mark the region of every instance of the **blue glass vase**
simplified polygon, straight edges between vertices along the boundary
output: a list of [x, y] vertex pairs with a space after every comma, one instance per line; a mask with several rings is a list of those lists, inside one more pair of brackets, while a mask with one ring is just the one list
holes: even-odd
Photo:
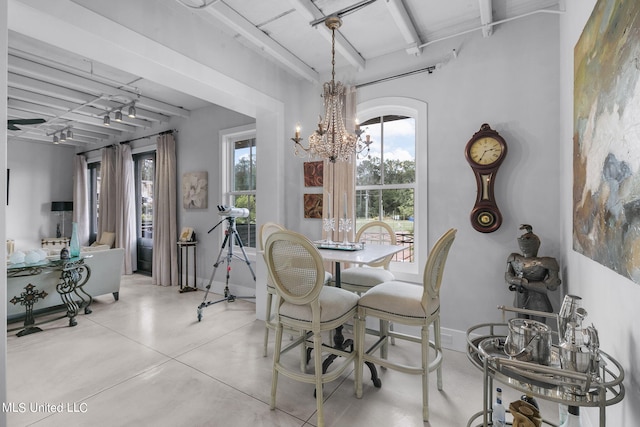
[[70, 246], [69, 253], [71, 257], [78, 257], [80, 254], [80, 247], [77, 229], [77, 223], [74, 222], [72, 225], [72, 233], [70, 242]]

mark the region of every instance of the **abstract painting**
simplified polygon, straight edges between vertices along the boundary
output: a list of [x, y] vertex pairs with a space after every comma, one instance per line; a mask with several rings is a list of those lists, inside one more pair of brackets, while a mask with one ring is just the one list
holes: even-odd
[[304, 194], [304, 218], [313, 218], [320, 219], [322, 218], [323, 202], [323, 194]]
[[574, 250], [640, 284], [640, 2], [633, 0], [598, 0], [574, 50], [574, 125], [573, 244]]
[[206, 209], [208, 204], [208, 174], [207, 170], [202, 172], [189, 172], [183, 174], [182, 183], [182, 189], [183, 207], [186, 209]]
[[323, 161], [316, 161], [312, 162], [304, 162], [304, 183], [305, 187], [323, 186]]

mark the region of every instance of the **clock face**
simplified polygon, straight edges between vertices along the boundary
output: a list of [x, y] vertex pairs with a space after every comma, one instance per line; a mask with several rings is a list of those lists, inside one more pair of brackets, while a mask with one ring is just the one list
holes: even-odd
[[491, 165], [500, 159], [503, 151], [503, 147], [499, 140], [492, 137], [483, 137], [473, 142], [469, 149], [469, 158], [478, 165]]

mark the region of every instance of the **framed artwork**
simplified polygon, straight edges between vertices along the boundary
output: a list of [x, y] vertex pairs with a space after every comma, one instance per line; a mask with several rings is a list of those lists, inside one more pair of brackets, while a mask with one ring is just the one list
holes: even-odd
[[204, 171], [200, 172], [188, 172], [183, 174], [182, 181], [182, 191], [183, 207], [186, 209], [206, 209], [208, 205], [208, 172]]
[[304, 194], [304, 218], [322, 219], [323, 199], [323, 194]]
[[598, 0], [574, 50], [574, 88], [573, 175], [573, 246], [574, 250], [640, 284], [640, 125], [638, 113], [640, 102], [640, 74], [637, 69], [640, 56], [640, 2]]
[[323, 161], [314, 161], [312, 162], [304, 162], [304, 183], [305, 187], [310, 187], [323, 186]]

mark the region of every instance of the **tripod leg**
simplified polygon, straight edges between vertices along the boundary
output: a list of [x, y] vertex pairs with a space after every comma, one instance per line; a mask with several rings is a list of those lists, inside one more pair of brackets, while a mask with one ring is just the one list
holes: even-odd
[[228, 240], [228, 236], [226, 236], [221, 247], [216, 263], [214, 264], [214, 268], [207, 286], [206, 287], [206, 291], [202, 303], [198, 306], [197, 313], [198, 321], [201, 321], [202, 317], [202, 309], [207, 305], [206, 303], [209, 291], [210, 291], [217, 269], [221, 261], [223, 251]]

